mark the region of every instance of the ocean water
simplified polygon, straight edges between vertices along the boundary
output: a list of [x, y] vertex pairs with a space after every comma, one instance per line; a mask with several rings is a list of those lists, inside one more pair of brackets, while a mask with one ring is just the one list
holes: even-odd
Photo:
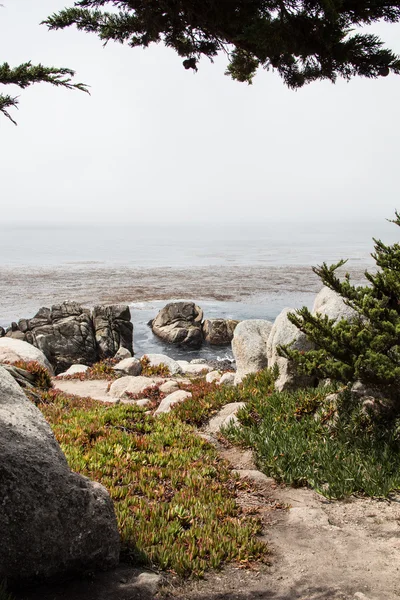
[[[84, 225], [44, 226], [0, 225], [0, 325], [7, 326], [11, 321], [33, 316], [40, 307], [67, 300], [76, 300], [87, 306], [102, 303], [124, 302], [130, 304], [135, 331], [135, 353], [165, 351], [177, 357], [187, 356], [187, 352], [163, 346], [146, 325], [168, 301], [175, 299], [195, 300], [203, 309], [206, 317], [253, 318], [274, 319], [284, 307], [311, 306], [321, 284], [311, 269], [313, 265], [336, 262], [342, 258], [349, 259], [346, 268], [357, 282], [362, 281], [364, 270], [373, 268], [374, 262], [370, 255], [373, 250], [373, 236], [389, 244], [399, 240], [397, 226], [383, 221], [302, 223], [290, 222], [271, 222], [252, 224], [198, 225], [165, 225], [137, 224], [88, 226]], [[195, 356], [224, 356], [225, 349], [205, 348]]]

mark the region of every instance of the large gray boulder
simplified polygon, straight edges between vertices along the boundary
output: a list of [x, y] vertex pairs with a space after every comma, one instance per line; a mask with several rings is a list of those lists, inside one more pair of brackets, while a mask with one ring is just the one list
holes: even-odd
[[99, 358], [101, 359], [114, 357], [114, 356], [120, 348], [124, 348], [128, 350], [132, 356], [133, 352], [133, 325], [131, 322], [131, 315], [129, 306], [125, 305], [111, 305], [107, 306], [95, 306], [93, 310], [92, 317]]
[[98, 355], [94, 329], [89, 309], [84, 308], [76, 302], [65, 302], [58, 305], [54, 305], [50, 308], [41, 308], [33, 318], [28, 320], [20, 320], [19, 327], [25, 334], [26, 341], [41, 349], [53, 366], [57, 374], [65, 371], [73, 364], [91, 365], [96, 362]]
[[279, 376], [275, 384], [275, 388], [280, 391], [294, 389], [311, 385], [313, 379], [298, 374], [293, 363], [294, 362], [278, 355], [278, 346], [291, 345], [291, 349], [296, 349], [302, 351], [307, 351], [312, 349], [313, 345], [299, 329], [288, 320], [287, 314], [294, 310], [286, 307], [278, 316], [275, 321], [271, 330], [267, 345], [267, 358], [269, 367], [278, 366], [279, 370]]
[[182, 302], [168, 303], [158, 314], [155, 319], [151, 322], [153, 333], [168, 343], [176, 344], [181, 346], [193, 348], [199, 348], [202, 343], [202, 332], [201, 325], [203, 318], [203, 310], [193, 302]]
[[341, 296], [329, 288], [324, 286], [318, 294], [315, 299], [312, 311], [314, 315], [318, 314], [327, 316], [331, 319], [339, 320], [343, 318], [350, 320], [358, 314], [353, 309], [345, 304]]
[[240, 321], [229, 319], [206, 319], [203, 323], [202, 327], [204, 340], [211, 345], [229, 345], [232, 341], [235, 329], [239, 322]]
[[52, 374], [53, 370], [52, 366], [43, 352], [39, 349], [24, 341], [7, 337], [2, 337], [0, 340], [0, 363], [7, 363], [12, 364], [19, 361], [31, 362], [32, 361], [37, 362], [48, 370]]
[[245, 320], [240, 322], [235, 329], [232, 344], [232, 349], [236, 364], [235, 384], [240, 383], [246, 375], [260, 371], [268, 366], [267, 353], [267, 343], [272, 327], [272, 323], [266, 320], [256, 319], [251, 320]]
[[109, 568], [117, 565], [119, 557], [119, 536], [112, 502], [105, 488], [99, 484], [71, 471], [62, 452], [41, 412], [28, 400], [18, 385], [7, 371], [0, 367], [0, 554], [0, 581], [18, 582], [37, 577], [47, 577], [67, 572]]

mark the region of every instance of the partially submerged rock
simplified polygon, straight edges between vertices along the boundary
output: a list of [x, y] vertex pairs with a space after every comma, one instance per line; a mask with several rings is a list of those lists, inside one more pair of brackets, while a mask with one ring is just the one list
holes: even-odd
[[202, 343], [202, 334], [201, 325], [203, 317], [203, 310], [193, 302], [174, 302], [168, 304], [162, 309], [151, 323], [153, 333], [168, 343], [176, 344], [184, 347], [199, 348]]
[[236, 363], [236, 372], [235, 383], [239, 383], [246, 375], [260, 371], [268, 366], [267, 353], [267, 343], [272, 327], [272, 323], [266, 320], [255, 319], [242, 321], [237, 325], [232, 342], [232, 349]]
[[67, 572], [109, 568], [116, 566], [119, 558], [119, 535], [112, 502], [105, 487], [71, 471], [62, 452], [41, 412], [28, 400], [18, 385], [6, 371], [0, 367], [0, 540], [0, 580], [6, 579], [11, 583], [39, 577], [46, 577]]
[[204, 340], [211, 345], [229, 345], [232, 340], [236, 326], [238, 325], [239, 321], [230, 319], [205, 319], [202, 326]]

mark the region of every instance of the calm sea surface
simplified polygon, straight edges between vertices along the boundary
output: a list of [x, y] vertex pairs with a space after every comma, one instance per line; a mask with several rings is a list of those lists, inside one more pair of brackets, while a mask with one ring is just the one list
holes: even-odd
[[[314, 295], [322, 287], [310, 267], [324, 261], [331, 263], [343, 258], [349, 259], [346, 269], [350, 271], [356, 281], [361, 281], [364, 269], [372, 267], [373, 236], [387, 243], [398, 241], [398, 227], [383, 220], [379, 222], [335, 223], [268, 223], [249, 225], [202, 225], [162, 226], [158, 225], [62, 226], [31, 227], [0, 225], [0, 325], [6, 326], [13, 320], [32, 316], [41, 307], [68, 299], [79, 301], [88, 306], [98, 303], [126, 302], [130, 304], [135, 328], [135, 349], [137, 353], [167, 350], [170, 355], [182, 356], [181, 352], [164, 348], [154, 337], [146, 324], [169, 299], [192, 299], [202, 306], [206, 317], [265, 318], [273, 320], [284, 306], [312, 305]], [[209, 348], [195, 355], [209, 355]]]

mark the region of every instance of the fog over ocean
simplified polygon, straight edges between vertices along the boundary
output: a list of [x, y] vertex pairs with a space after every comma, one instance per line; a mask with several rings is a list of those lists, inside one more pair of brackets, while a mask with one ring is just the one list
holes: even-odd
[[[223, 224], [153, 225], [149, 224], [80, 226], [71, 225], [38, 227], [15, 225], [0, 226], [0, 325], [7, 326], [11, 321], [33, 316], [40, 307], [67, 300], [75, 300], [87, 305], [122, 302], [130, 304], [135, 329], [134, 338], [136, 352], [167, 351], [154, 337], [146, 324], [167, 301], [175, 299], [194, 300], [202, 306], [206, 317], [255, 318], [274, 319], [285, 306], [297, 308], [305, 304], [310, 306], [321, 285], [310, 267], [324, 262], [333, 263], [342, 258], [350, 259], [345, 268], [360, 282], [365, 268], [372, 268], [373, 236], [389, 244], [398, 240], [397, 226], [384, 221], [300, 223], [282, 221], [256, 224]], [[170, 348], [168, 354], [178, 356], [183, 354]], [[195, 355], [209, 355], [209, 348]]]

